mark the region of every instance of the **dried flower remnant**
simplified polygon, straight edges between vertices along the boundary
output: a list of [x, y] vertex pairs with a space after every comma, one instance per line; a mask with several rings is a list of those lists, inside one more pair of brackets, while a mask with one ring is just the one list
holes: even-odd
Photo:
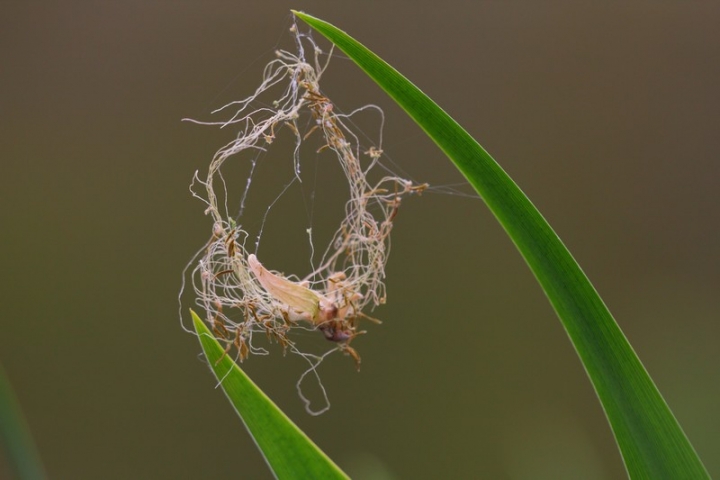
[[[331, 101], [320, 92], [319, 81], [327, 65], [320, 62], [324, 55], [308, 35], [300, 33], [293, 27], [298, 53], [278, 50], [275, 58], [265, 68], [261, 84], [249, 98], [224, 105], [217, 112], [235, 109], [234, 114], [224, 122], [196, 122], [224, 127], [232, 125], [241, 128], [236, 138], [217, 152], [211, 161], [205, 180], [195, 176], [193, 186], [200, 185], [202, 192], [191, 191], [207, 205], [206, 212], [213, 220], [212, 235], [195, 260], [192, 280], [197, 304], [205, 310], [205, 317], [218, 338], [226, 343], [228, 353], [234, 348], [241, 361], [251, 354], [266, 354], [267, 350], [257, 345], [256, 338], [258, 334], [309, 360], [312, 371], [323, 358], [303, 353], [289, 334], [295, 329], [318, 330], [341, 351], [352, 357], [359, 369], [360, 356], [350, 344], [355, 337], [364, 333], [358, 326], [360, 319], [380, 322], [362, 312], [385, 302], [385, 268], [389, 251], [389, 237], [402, 197], [421, 192], [427, 187], [390, 174], [370, 183], [368, 173], [381, 162], [382, 152], [380, 146], [371, 146], [362, 154], [359, 139], [345, 123], [350, 115], [337, 113]], [[228, 185], [221, 171], [225, 162], [245, 151], [266, 151], [281, 131], [289, 132], [295, 140], [293, 158], [294, 172], [300, 180], [300, 144], [312, 135], [322, 135], [324, 144], [318, 151], [333, 151], [344, 172], [349, 194], [345, 207], [345, 216], [316, 267], [306, 277], [288, 276], [268, 269], [247, 246], [249, 234], [229, 212], [227, 199]], [[270, 106], [252, 109], [260, 95], [277, 88], [283, 89]], [[306, 61], [304, 50], [308, 45], [313, 49], [312, 62]], [[312, 119], [310, 128], [303, 129], [303, 115]]]

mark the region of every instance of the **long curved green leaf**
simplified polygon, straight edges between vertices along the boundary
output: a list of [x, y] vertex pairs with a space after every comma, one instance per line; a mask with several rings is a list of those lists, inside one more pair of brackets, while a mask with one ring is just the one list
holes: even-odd
[[223, 390], [258, 446], [277, 479], [348, 479], [347, 475], [308, 438], [252, 381], [228, 356], [201, 319], [191, 310], [194, 326], [209, 365], [218, 379]]
[[622, 454], [628, 472], [632, 478], [709, 478], [708, 473], [661, 395], [609, 311], [586, 276], [551, 227], [521, 190], [486, 151], [442, 109], [396, 70], [350, 36], [327, 22], [303, 13], [292, 11], [301, 19], [330, 40], [358, 65], [406, 111], [454, 163], [481, 196], [513, 241], [541, 285], [567, 332], [584, 366], [602, 404]]

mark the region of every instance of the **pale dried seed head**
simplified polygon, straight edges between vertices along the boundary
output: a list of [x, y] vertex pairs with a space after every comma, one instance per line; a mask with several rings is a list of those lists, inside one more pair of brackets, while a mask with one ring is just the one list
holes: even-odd
[[[365, 166], [361, 161], [359, 140], [345, 122], [351, 114], [344, 116], [320, 90], [319, 81], [327, 64], [321, 61], [321, 52], [308, 36], [294, 29], [298, 53], [278, 49], [275, 58], [265, 68], [261, 84], [249, 98], [227, 104], [215, 112], [235, 111], [227, 120], [216, 122], [195, 122], [223, 127], [234, 126], [240, 128], [237, 137], [218, 151], [211, 160], [205, 180], [193, 179], [205, 191], [193, 193], [207, 205], [206, 213], [213, 219], [211, 235], [193, 273], [193, 284], [198, 304], [204, 308], [208, 320], [222, 325], [222, 330], [230, 333], [241, 360], [250, 355], [267, 352], [253, 344], [253, 334], [262, 332], [293, 352], [304, 355], [286, 334], [295, 329], [318, 329], [330, 340], [341, 343], [341, 348], [359, 363], [359, 354], [346, 344], [360, 333], [356, 329], [357, 318], [366, 317], [363, 311], [384, 303], [386, 297], [384, 281], [391, 227], [402, 197], [414, 193], [420, 193], [424, 187], [390, 174], [371, 184], [367, 175], [383, 156], [381, 144], [365, 148]], [[227, 183], [220, 172], [223, 165], [243, 152], [268, 149], [281, 132], [289, 132], [297, 144], [292, 157], [296, 173], [300, 171], [299, 145], [308, 137], [321, 134], [326, 145], [321, 149], [333, 151], [343, 171], [348, 188], [345, 216], [316, 268], [303, 279], [268, 270], [246, 247], [248, 234], [227, 211]], [[253, 109], [256, 100], [273, 88], [282, 90], [277, 98], [263, 103], [264, 107]], [[305, 112], [314, 116], [317, 133], [305, 130], [299, 120]], [[309, 60], [305, 59], [303, 45], [309, 42], [314, 56]], [[355, 111], [378, 107], [368, 106]]]

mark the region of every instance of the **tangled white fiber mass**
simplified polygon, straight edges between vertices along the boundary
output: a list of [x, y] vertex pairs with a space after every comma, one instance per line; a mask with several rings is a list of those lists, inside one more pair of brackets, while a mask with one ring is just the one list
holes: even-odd
[[[340, 351], [352, 357], [359, 369], [360, 356], [350, 344], [354, 338], [363, 333], [358, 324], [361, 319], [379, 322], [362, 312], [384, 303], [386, 299], [384, 280], [389, 248], [389, 237], [402, 197], [421, 192], [427, 187], [392, 175], [385, 176], [372, 185], [366, 175], [379, 164], [382, 153], [380, 146], [374, 146], [361, 153], [359, 138], [346, 125], [349, 115], [336, 113], [330, 100], [321, 93], [319, 82], [328, 62], [322, 63], [323, 54], [308, 34], [300, 33], [295, 25], [292, 29], [298, 53], [276, 50], [276, 58], [266, 65], [261, 85], [246, 99], [229, 103], [215, 112], [235, 111], [230, 118], [221, 122], [195, 122], [200, 124], [239, 127], [238, 136], [214, 155], [204, 180], [196, 173], [190, 190], [207, 205], [206, 212], [213, 220], [211, 238], [189, 265], [196, 305], [204, 310], [204, 318], [218, 339], [227, 345], [226, 353], [234, 352], [241, 362], [251, 354], [268, 354], [267, 349], [257, 345], [257, 333], [306, 359], [310, 365], [297, 384], [311, 371], [317, 378], [317, 365], [331, 352]], [[334, 152], [347, 180], [349, 197], [345, 205], [345, 216], [316, 267], [303, 278], [268, 270], [246, 246], [249, 235], [228, 209], [228, 183], [222, 173], [223, 165], [245, 150], [266, 151], [281, 131], [288, 132], [295, 138], [293, 162], [296, 178], [300, 181], [300, 144], [311, 135], [322, 135], [324, 144], [320, 149]], [[318, 331], [335, 344], [331, 350], [320, 356], [301, 352], [290, 334], [295, 329]], [[271, 88], [284, 86], [282, 94], [268, 106], [253, 109], [259, 96]], [[302, 131], [299, 120], [303, 115], [312, 117], [311, 127]], [[305, 60], [304, 47], [312, 47], [312, 61]], [[309, 412], [314, 413], [300, 390]]]

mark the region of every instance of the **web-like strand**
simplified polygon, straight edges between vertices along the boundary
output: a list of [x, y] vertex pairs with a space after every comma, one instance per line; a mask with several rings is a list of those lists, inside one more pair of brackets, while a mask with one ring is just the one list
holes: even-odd
[[[352, 356], [359, 366], [360, 357], [349, 344], [361, 332], [357, 323], [362, 318], [374, 320], [362, 312], [385, 302], [385, 268], [389, 251], [389, 237], [402, 197], [421, 192], [426, 188], [390, 174], [371, 185], [367, 175], [383, 155], [380, 147], [372, 147], [361, 153], [358, 139], [343, 121], [348, 116], [336, 114], [330, 100], [321, 93], [319, 82], [325, 67], [320, 61], [322, 54], [309, 37], [295, 31], [298, 54], [280, 50], [264, 70], [262, 83], [250, 97], [226, 105], [216, 112], [236, 110], [228, 120], [221, 122], [196, 122], [225, 127], [232, 125], [240, 128], [237, 137], [218, 151], [211, 161], [206, 178], [195, 177], [191, 191], [207, 205], [206, 213], [214, 219], [211, 236], [194, 266], [192, 281], [197, 305], [205, 311], [205, 318], [219, 339], [226, 342], [229, 350], [234, 346], [241, 361], [250, 355], [268, 353], [255, 342], [256, 333], [276, 341], [291, 352], [301, 353], [289, 334], [295, 329], [318, 330], [339, 349]], [[322, 134], [325, 144], [321, 149], [333, 151], [343, 170], [347, 181], [349, 197], [345, 205], [345, 216], [316, 268], [302, 279], [268, 270], [257, 257], [246, 249], [248, 234], [230, 215], [227, 205], [227, 185], [221, 173], [222, 166], [242, 152], [250, 150], [266, 151], [280, 130], [291, 132], [296, 140], [292, 158], [296, 176], [300, 175], [300, 144], [310, 135]], [[284, 85], [283, 93], [268, 107], [250, 109], [261, 94]], [[315, 123], [309, 131], [301, 132], [298, 119], [308, 111]], [[309, 42], [314, 52], [312, 64], [304, 59], [304, 42]]]

